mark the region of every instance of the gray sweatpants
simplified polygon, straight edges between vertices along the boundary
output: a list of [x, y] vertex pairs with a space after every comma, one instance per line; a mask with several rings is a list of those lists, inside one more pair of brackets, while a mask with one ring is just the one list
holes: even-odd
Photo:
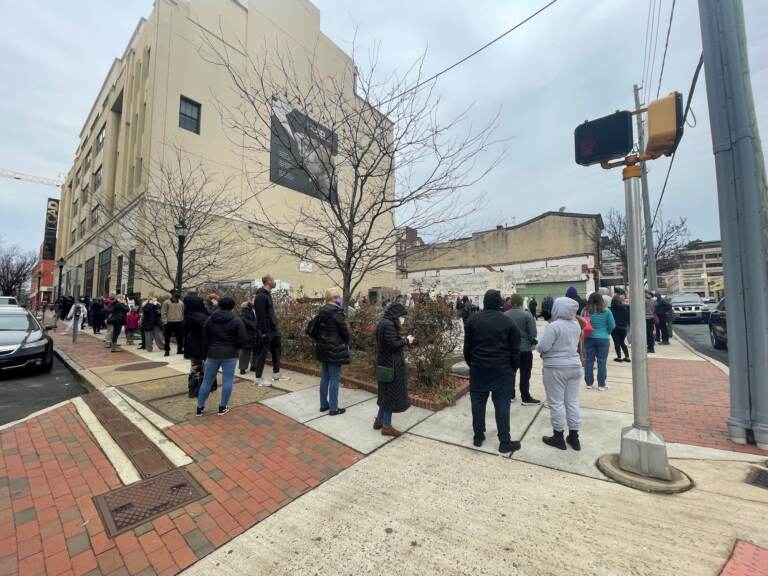
[[580, 422], [579, 403], [580, 384], [582, 376], [582, 367], [543, 367], [543, 380], [549, 404], [551, 421], [554, 431], [564, 431], [567, 423], [568, 430], [578, 430]]

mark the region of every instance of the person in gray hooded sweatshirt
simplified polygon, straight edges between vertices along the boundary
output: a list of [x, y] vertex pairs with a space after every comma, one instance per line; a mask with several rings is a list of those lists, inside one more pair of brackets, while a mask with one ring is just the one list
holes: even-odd
[[[551, 323], [547, 325], [542, 334], [537, 348], [543, 358], [543, 379], [549, 403], [553, 435], [542, 437], [544, 443], [562, 450], [566, 450], [566, 442], [575, 450], [581, 450], [578, 430], [580, 422], [579, 407], [579, 394], [582, 366], [578, 348], [582, 330], [575, 317], [579, 307], [579, 303], [568, 297], [556, 298], [553, 308]], [[567, 423], [569, 431], [568, 437], [564, 439], [564, 431]]]

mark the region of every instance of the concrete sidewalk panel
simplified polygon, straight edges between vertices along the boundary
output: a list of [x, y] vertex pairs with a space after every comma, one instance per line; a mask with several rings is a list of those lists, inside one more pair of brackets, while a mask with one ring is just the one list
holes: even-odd
[[[294, 392], [274, 398], [267, 399], [263, 403], [273, 409], [301, 423], [324, 416], [320, 411], [319, 385]], [[339, 402], [341, 407], [348, 407], [370, 399], [375, 396], [365, 390], [341, 388], [339, 395]]]
[[513, 459], [541, 465], [551, 468], [601, 479], [607, 478], [598, 470], [595, 464], [598, 457], [608, 453], [616, 453], [620, 451], [621, 429], [632, 424], [633, 416], [629, 414], [589, 409], [581, 409], [581, 423], [580, 434], [582, 451], [574, 451], [569, 447], [565, 452], [542, 443], [541, 436], [552, 434], [549, 410], [544, 408], [533, 423], [522, 441], [522, 449], [511, 456]]
[[750, 471], [756, 468], [766, 469], [760, 466], [744, 462], [692, 460], [684, 459], [670, 459], [670, 464], [688, 474], [694, 481], [697, 489], [714, 494], [768, 504], [768, 490], [749, 484], [744, 481]]
[[667, 442], [668, 457], [678, 459], [706, 460], [717, 461], [727, 461], [750, 462], [763, 463], [767, 461], [768, 457], [761, 455], [742, 452], [731, 451], [680, 443]]
[[[373, 398], [348, 408], [345, 414], [337, 416], [324, 416], [305, 423], [310, 427], [364, 454], [368, 454], [393, 439], [372, 428], [373, 422], [378, 410], [377, 400]], [[428, 410], [412, 406], [406, 412], [393, 415], [393, 426], [403, 432], [408, 430], [434, 413]]]
[[[473, 436], [470, 395], [466, 395], [458, 400], [454, 406], [448, 407], [436, 413], [412, 429], [411, 433], [428, 438], [494, 454], [498, 454], [498, 441], [494, 407], [489, 397], [486, 409], [486, 442], [479, 448], [472, 446]], [[522, 406], [518, 401], [511, 405], [511, 436], [513, 440], [519, 440], [541, 408], [540, 406]]]
[[119, 386], [129, 384], [178, 376], [181, 372], [167, 366], [150, 367], [145, 369], [125, 369], [132, 366], [138, 367], [149, 362], [136, 362], [138, 363], [126, 364], [118, 366], [110, 366], [90, 369], [92, 372], [111, 386]]
[[627, 413], [629, 414], [633, 413], [633, 388], [631, 383], [623, 383], [617, 382], [609, 378], [608, 383], [609, 389], [605, 391], [599, 391], [596, 387], [591, 390], [587, 389], [583, 383], [579, 393], [581, 407], [602, 410]]

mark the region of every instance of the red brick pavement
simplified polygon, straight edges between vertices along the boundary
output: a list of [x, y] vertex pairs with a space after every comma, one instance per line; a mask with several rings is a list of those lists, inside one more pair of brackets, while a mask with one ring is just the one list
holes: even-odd
[[768, 550], [738, 539], [731, 556], [721, 573], [721, 576], [768, 576]]
[[165, 430], [197, 462], [187, 467], [211, 495], [111, 539], [107, 536], [91, 498], [121, 485], [118, 476], [70, 404], [1, 432], [2, 454], [0, 458], [0, 572], [3, 576], [45, 574], [175, 574], [304, 493], [360, 459], [362, 455], [262, 405], [254, 404], [234, 409], [225, 417], [211, 416]]
[[739, 445], [729, 441], [726, 423], [731, 405], [728, 376], [709, 362], [704, 361], [649, 358], [649, 382], [651, 390], [651, 418], [654, 429], [662, 433], [666, 441], [762, 455], [768, 453], [752, 445]]
[[[112, 352], [104, 346], [104, 341], [90, 335], [83, 333], [79, 335], [77, 343], [73, 343], [71, 334], [64, 335], [56, 332], [49, 332], [54, 340], [56, 350], [61, 351], [74, 360], [83, 368], [92, 368], [146, 361], [145, 358], [124, 350], [119, 352]], [[60, 325], [59, 330], [63, 330]]]

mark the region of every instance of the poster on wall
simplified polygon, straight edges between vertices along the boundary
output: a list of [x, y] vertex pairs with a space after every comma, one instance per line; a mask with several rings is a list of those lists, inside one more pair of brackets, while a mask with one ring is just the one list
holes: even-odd
[[59, 199], [48, 198], [46, 208], [46, 215], [43, 246], [43, 260], [54, 260], [56, 251], [56, 240], [59, 209]]
[[270, 158], [270, 181], [318, 199], [336, 201], [336, 180], [332, 172], [338, 147], [336, 134], [283, 101], [277, 96], [272, 96], [272, 103]]

